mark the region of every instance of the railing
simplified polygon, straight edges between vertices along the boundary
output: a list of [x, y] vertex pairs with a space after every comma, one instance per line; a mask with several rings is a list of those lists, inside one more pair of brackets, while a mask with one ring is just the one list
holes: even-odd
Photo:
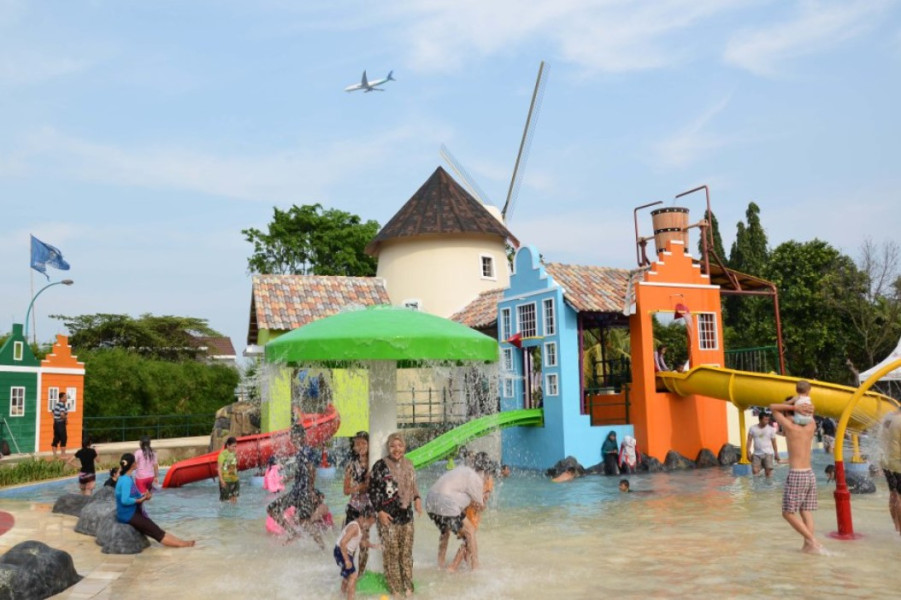
[[741, 348], [729, 350], [725, 350], [725, 366], [731, 369], [762, 373], [779, 372], [778, 350], [776, 346], [761, 346], [763, 347]]
[[83, 421], [83, 429], [94, 443], [137, 440], [145, 434], [155, 439], [209, 435], [214, 427], [215, 414], [191, 414], [184, 415], [113, 416], [109, 417], [85, 417]]
[[628, 357], [620, 357], [618, 358], [603, 360], [592, 360], [591, 366], [586, 383], [586, 390], [598, 388], [602, 389], [611, 388], [617, 391], [621, 390], [623, 386], [631, 381], [631, 359]]
[[470, 390], [451, 388], [431, 389], [433, 388], [418, 389], [412, 388], [397, 390], [397, 411], [398, 428], [425, 427], [440, 428], [444, 426], [464, 423], [477, 416], [499, 412], [499, 397], [492, 398], [488, 395], [476, 398], [476, 394]]
[[619, 391], [609, 388], [585, 388], [583, 401], [593, 426], [602, 425], [630, 424], [630, 388], [629, 384], [624, 384]]

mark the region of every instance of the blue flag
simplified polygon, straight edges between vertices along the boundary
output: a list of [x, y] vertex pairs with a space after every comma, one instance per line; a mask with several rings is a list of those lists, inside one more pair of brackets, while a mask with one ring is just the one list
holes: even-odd
[[32, 235], [31, 238], [31, 268], [43, 273], [49, 280], [49, 276], [46, 272], [46, 266], [48, 265], [61, 270], [69, 270], [70, 266], [63, 258], [61, 251], [55, 247], [39, 240]]

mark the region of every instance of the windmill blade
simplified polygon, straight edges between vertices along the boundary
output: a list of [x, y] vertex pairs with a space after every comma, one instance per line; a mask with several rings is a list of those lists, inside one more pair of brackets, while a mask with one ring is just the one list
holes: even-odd
[[534, 125], [541, 105], [546, 80], [544, 76], [549, 69], [549, 65], [541, 61], [538, 74], [532, 96], [525, 126], [509, 187], [505, 203], [501, 212], [505, 222], [512, 213], [521, 183], [520, 173], [524, 169], [534, 129]]
[[450, 152], [443, 143], [440, 148], [440, 154], [456, 175], [461, 181], [461, 183], [471, 195], [483, 204], [491, 204], [490, 200], [462, 165]]

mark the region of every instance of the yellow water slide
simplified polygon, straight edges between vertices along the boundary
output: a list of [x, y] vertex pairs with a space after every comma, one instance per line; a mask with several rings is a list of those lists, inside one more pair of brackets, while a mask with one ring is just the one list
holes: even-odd
[[[780, 375], [750, 372], [707, 366], [698, 366], [685, 373], [661, 372], [656, 374], [668, 390], [681, 396], [696, 394], [729, 401], [742, 410], [753, 406], [766, 406], [783, 402], [788, 398], [795, 395], [795, 386], [799, 379]], [[810, 395], [817, 415], [831, 417], [838, 420], [857, 389], [852, 387], [809, 379], [812, 387]], [[863, 395], [852, 413], [848, 428], [857, 431], [862, 431], [876, 424], [888, 413], [898, 408], [899, 404], [896, 400], [875, 392], [869, 391]]]

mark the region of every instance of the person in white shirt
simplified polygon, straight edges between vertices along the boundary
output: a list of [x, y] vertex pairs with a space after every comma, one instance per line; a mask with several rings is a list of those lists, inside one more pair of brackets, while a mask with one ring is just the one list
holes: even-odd
[[752, 474], [758, 475], [762, 467], [767, 478], [771, 477], [775, 462], [779, 462], [775, 428], [770, 423], [770, 417], [766, 412], [762, 411], [758, 414], [759, 424], [750, 427], [747, 440], [747, 447], [748, 459], [752, 464]]
[[448, 542], [451, 532], [463, 538], [463, 543], [468, 545], [471, 555], [470, 566], [474, 569], [478, 564], [478, 556], [475, 538], [475, 529], [466, 517], [465, 510], [472, 503], [480, 509], [484, 506], [484, 490], [485, 484], [484, 469], [477, 470], [465, 465], [461, 465], [441, 476], [432, 487], [427, 495], [425, 504], [426, 512], [439, 529], [440, 535], [437, 561], [439, 568], [445, 568]]

